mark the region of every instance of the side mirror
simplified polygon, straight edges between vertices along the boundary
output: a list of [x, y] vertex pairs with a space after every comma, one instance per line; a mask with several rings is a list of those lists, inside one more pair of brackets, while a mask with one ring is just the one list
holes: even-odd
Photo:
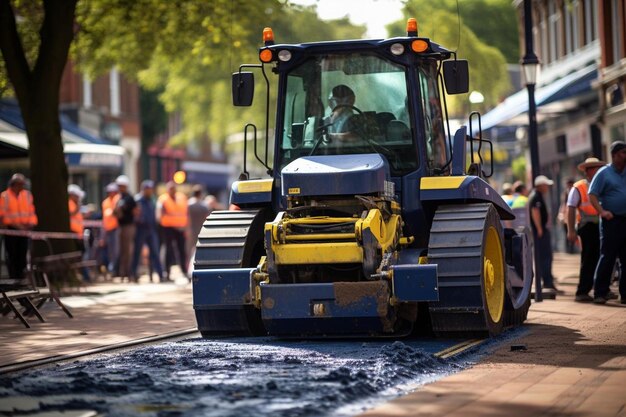
[[469, 69], [467, 60], [452, 60], [443, 62], [443, 74], [447, 93], [451, 95], [466, 93], [469, 91]]
[[252, 72], [237, 72], [232, 74], [232, 97], [234, 106], [249, 106], [253, 103], [254, 89], [254, 77]]

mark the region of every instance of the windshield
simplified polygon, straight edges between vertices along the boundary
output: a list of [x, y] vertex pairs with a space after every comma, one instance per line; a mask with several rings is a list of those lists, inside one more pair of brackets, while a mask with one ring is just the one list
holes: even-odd
[[301, 156], [347, 154], [379, 153], [385, 156], [389, 162], [392, 175], [397, 176], [417, 169], [418, 163], [408, 109], [406, 72], [404, 67], [394, 64], [375, 55], [349, 54], [310, 57], [289, 73], [287, 78], [282, 135], [279, 139], [280, 147], [280, 169]]

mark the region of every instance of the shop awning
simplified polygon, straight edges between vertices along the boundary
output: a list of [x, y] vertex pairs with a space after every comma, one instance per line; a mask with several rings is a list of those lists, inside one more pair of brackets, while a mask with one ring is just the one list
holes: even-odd
[[[547, 106], [550, 105], [550, 113], [558, 112], [560, 110], [565, 110], [556, 105], [558, 102], [575, 97], [592, 90], [591, 82], [597, 78], [597, 65], [593, 64], [565, 76], [549, 84], [543, 86], [536, 89], [535, 94], [535, 99], [538, 110], [538, 118], [541, 114], [542, 107], [547, 110]], [[495, 126], [510, 125], [524, 125], [528, 123], [528, 118], [526, 114], [529, 106], [527, 90], [525, 88], [508, 97], [501, 103], [493, 109], [485, 114], [481, 118], [482, 130], [484, 131]], [[477, 131], [477, 126], [474, 126], [474, 131]]]
[[[112, 145], [88, 143], [64, 143], [64, 152], [68, 166], [121, 168], [123, 163], [123, 158], [125, 151], [123, 147], [116, 145]], [[0, 132], [0, 158], [24, 158], [28, 156], [29, 143], [25, 133], [5, 132]]]

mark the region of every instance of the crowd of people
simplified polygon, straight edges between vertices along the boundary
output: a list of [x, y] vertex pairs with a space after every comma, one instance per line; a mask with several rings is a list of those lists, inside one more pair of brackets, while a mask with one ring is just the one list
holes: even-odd
[[[580, 242], [581, 252], [581, 260], [579, 280], [575, 297], [576, 301], [603, 304], [612, 299], [618, 299], [618, 295], [609, 290], [616, 263], [621, 265], [618, 290], [620, 302], [626, 305], [626, 277], [623, 271], [626, 267], [626, 142], [616, 141], [610, 145], [611, 162], [607, 163], [594, 157], [588, 158], [577, 167], [585, 176], [577, 181], [572, 180], [566, 191], [566, 196], [559, 215], [563, 222], [569, 244], [565, 250], [572, 251], [576, 243]], [[508, 227], [530, 226], [533, 235], [536, 264], [536, 277], [542, 281], [544, 291], [562, 293], [555, 285], [552, 273], [553, 252], [550, 232], [549, 211], [544, 197], [554, 182], [542, 174], [534, 179], [534, 188], [530, 194], [521, 182], [512, 185], [505, 182], [502, 188], [502, 197], [518, 217], [517, 224], [507, 224]], [[589, 294], [593, 289], [593, 296]]]
[[[202, 185], [193, 186], [190, 198], [178, 189], [174, 182], [167, 183], [165, 192], [156, 198], [154, 181], [148, 180], [142, 181], [138, 195], [131, 195], [129, 191], [130, 182], [127, 176], [121, 174], [116, 181], [105, 186], [106, 196], [101, 203], [101, 223], [97, 222], [97, 233], [85, 234], [86, 225], [93, 233], [95, 227], [85, 221], [100, 218], [96, 211], [87, 209], [90, 205], [83, 205], [84, 192], [76, 183], [68, 186], [68, 205], [70, 220], [70, 230], [76, 235], [79, 248], [85, 253], [85, 257], [92, 257], [97, 260], [101, 271], [112, 277], [120, 277], [122, 281], [137, 282], [142, 255], [147, 254], [147, 265], [150, 278], [156, 272], [159, 282], [172, 280], [172, 267], [178, 265], [182, 274], [189, 279], [188, 267], [202, 224], [211, 211], [223, 208], [211, 194], [204, 199]], [[27, 179], [20, 173], [12, 175], [6, 190], [0, 194], [0, 221], [5, 229], [17, 231], [30, 231], [38, 224], [32, 195], [26, 186]], [[28, 233], [8, 233], [4, 237], [6, 263], [9, 277], [21, 281], [27, 266]], [[92, 280], [88, 270], [82, 270], [83, 281]]]

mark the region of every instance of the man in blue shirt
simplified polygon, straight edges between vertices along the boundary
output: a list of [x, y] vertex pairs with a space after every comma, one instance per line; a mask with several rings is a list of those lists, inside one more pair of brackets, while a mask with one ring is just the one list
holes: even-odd
[[[132, 272], [133, 281], [137, 283], [137, 272], [140, 255], [144, 245], [148, 245], [150, 264], [151, 266], [150, 271], [154, 270], [158, 274], [160, 282], [164, 281], [162, 266], [159, 257], [159, 247], [156, 216], [156, 207], [153, 199], [154, 183], [150, 180], [144, 180], [141, 185], [141, 193], [136, 198], [137, 205], [139, 209], [135, 220], [136, 226], [136, 230], [131, 272]], [[152, 275], [149, 280], [152, 281]]]
[[[610, 147], [612, 162], [598, 171], [591, 182], [589, 192], [590, 202], [598, 212], [600, 216], [600, 258], [595, 271], [594, 298], [594, 303], [603, 304], [609, 299], [618, 298], [609, 290], [611, 277], [615, 262], [618, 256], [623, 268], [626, 264], [626, 142], [617, 141], [612, 143]], [[619, 290], [622, 304], [626, 304], [626, 281], [623, 271], [619, 281]]]

